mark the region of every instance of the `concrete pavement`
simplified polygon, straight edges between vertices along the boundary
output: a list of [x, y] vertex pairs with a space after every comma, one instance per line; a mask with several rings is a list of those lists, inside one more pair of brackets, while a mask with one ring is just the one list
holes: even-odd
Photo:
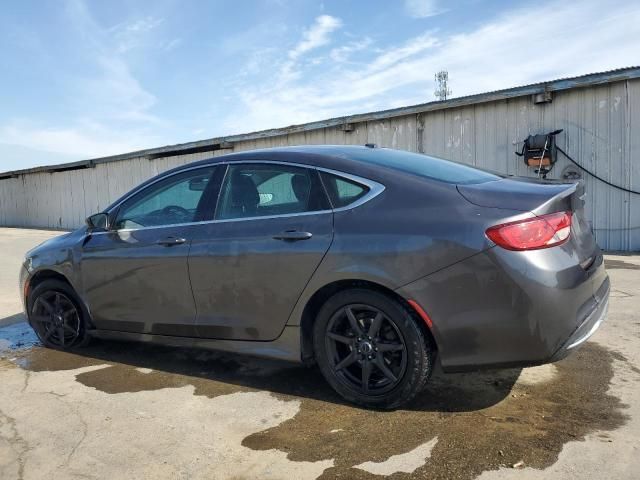
[[406, 408], [393, 412], [368, 411], [344, 404], [326, 384], [316, 369], [232, 355], [113, 342], [97, 342], [75, 354], [42, 349], [22, 318], [17, 282], [18, 267], [26, 250], [57, 233], [32, 230], [0, 229], [0, 479], [91, 478], [209, 478], [218, 479], [379, 478], [383, 474], [397, 478], [460, 479], [599, 478], [636, 479], [640, 462], [640, 256], [606, 256], [613, 289], [608, 320], [588, 344], [564, 361], [542, 367], [450, 375], [436, 374], [422, 396]]

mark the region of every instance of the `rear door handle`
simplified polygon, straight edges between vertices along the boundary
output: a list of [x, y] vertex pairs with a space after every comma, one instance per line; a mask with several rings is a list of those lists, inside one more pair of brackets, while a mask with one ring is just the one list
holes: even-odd
[[297, 241], [310, 239], [313, 233], [294, 230], [290, 230], [286, 231], [280, 233], [273, 236], [273, 239], [287, 241]]
[[166, 246], [168, 247], [178, 245], [184, 244], [186, 241], [186, 239], [177, 237], [167, 237], [156, 242], [157, 245]]

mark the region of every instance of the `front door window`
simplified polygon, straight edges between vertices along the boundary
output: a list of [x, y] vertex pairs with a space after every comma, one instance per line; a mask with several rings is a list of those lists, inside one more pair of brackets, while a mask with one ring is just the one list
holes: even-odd
[[123, 229], [133, 229], [190, 223], [202, 220], [206, 213], [202, 211], [201, 201], [213, 173], [214, 167], [197, 169], [174, 175], [148, 187], [123, 203], [118, 212], [114, 226], [116, 230]]

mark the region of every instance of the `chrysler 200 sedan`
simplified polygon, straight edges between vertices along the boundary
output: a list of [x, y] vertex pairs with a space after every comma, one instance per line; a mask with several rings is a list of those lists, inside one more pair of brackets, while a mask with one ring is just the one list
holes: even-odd
[[373, 408], [394, 408], [414, 398], [426, 384], [437, 358], [445, 372], [491, 367], [536, 365], [561, 359], [592, 335], [606, 315], [610, 286], [601, 255], [584, 215], [584, 184], [506, 177], [442, 159], [371, 146], [311, 146], [270, 149], [232, 154], [179, 167], [147, 181], [89, 219], [84, 228], [48, 241], [28, 253], [20, 275], [28, 321], [46, 347], [73, 350], [94, 337], [216, 349], [317, 364], [331, 386], [346, 400]]

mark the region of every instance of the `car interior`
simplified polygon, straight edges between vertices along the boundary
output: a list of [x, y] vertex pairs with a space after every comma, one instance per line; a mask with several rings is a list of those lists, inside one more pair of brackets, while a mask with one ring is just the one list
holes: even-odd
[[234, 169], [227, 184], [223, 188], [216, 218], [223, 219], [289, 214], [328, 208], [328, 203], [322, 192], [312, 192], [312, 183], [309, 172], [302, 170], [297, 174], [290, 170]]

